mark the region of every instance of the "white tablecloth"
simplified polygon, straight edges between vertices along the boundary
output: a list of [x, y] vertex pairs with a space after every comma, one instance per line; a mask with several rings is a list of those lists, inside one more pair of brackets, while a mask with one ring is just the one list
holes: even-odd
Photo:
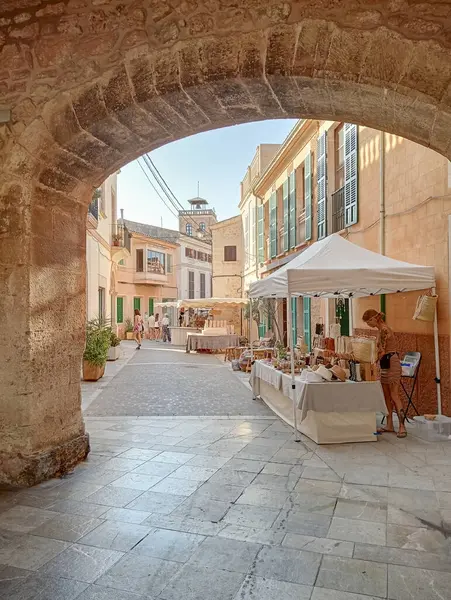
[[[320, 383], [308, 383], [301, 381], [299, 376], [296, 376], [295, 400], [301, 414], [301, 420], [305, 419], [309, 410], [326, 413], [333, 412], [379, 412], [386, 413], [386, 407], [380, 381], [362, 382], [354, 382], [350, 381], [342, 382], [337, 381]], [[258, 379], [272, 385], [292, 401], [293, 395], [291, 376], [276, 370], [271, 366], [256, 360], [253, 367], [252, 378], [254, 393], [258, 393]]]
[[190, 352], [191, 350], [204, 349], [216, 350], [225, 349], [228, 347], [235, 347], [239, 346], [239, 342], [240, 336], [235, 334], [231, 335], [224, 335], [216, 336], [214, 335], [190, 334], [187, 337], [186, 348], [186, 352]]

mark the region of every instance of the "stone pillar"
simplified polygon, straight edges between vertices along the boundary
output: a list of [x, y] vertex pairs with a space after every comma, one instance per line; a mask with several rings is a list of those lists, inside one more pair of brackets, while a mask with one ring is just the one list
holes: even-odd
[[41, 185], [15, 179], [0, 186], [0, 486], [30, 486], [54, 476], [63, 474], [86, 457], [90, 447], [81, 414], [80, 370], [84, 341], [85, 309], [85, 235], [86, 207], [62, 193], [53, 191]]

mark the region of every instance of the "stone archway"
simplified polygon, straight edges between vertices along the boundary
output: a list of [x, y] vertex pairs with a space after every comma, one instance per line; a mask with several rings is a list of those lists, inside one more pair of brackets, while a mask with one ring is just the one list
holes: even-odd
[[303, 0], [287, 2], [268, 0], [63, 0], [3, 0], [0, 17], [0, 113], [7, 122], [0, 126], [0, 284], [1, 344], [0, 461], [3, 470], [0, 483], [29, 485], [68, 469], [87, 454], [88, 446], [80, 409], [80, 361], [83, 348], [85, 272], [85, 217], [91, 189], [111, 172], [145, 152], [173, 140], [205, 130], [259, 119], [297, 117], [324, 118], [358, 123], [396, 133], [451, 156], [451, 33], [448, 19], [451, 9], [447, 3], [357, 0]]

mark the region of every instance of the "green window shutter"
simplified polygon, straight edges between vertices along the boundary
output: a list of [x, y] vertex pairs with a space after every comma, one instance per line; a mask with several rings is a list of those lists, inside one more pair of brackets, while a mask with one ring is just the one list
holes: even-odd
[[345, 188], [344, 192], [345, 198], [345, 226], [347, 227], [357, 223], [358, 219], [358, 129], [357, 125], [346, 123], [344, 124], [345, 136], [345, 150], [344, 163], [345, 179]]
[[311, 298], [305, 297], [303, 299], [303, 320], [304, 338], [304, 342], [307, 346], [309, 352], [311, 349]]
[[292, 321], [292, 333], [293, 347], [296, 345], [297, 341], [297, 311], [298, 297], [297, 299], [296, 297], [291, 299]]
[[122, 297], [117, 297], [116, 301], [116, 319], [117, 323], [123, 323], [123, 310], [124, 298]]
[[154, 298], [150, 298], [149, 296], [149, 302], [148, 300], [149, 307], [148, 305], [149, 310], [148, 315], [149, 313], [149, 316], [154, 314]]
[[289, 177], [289, 247], [293, 249], [296, 245], [296, 184], [295, 171], [293, 170]]
[[134, 297], [134, 309], [142, 310], [141, 309], [141, 298], [139, 297]]
[[257, 229], [258, 237], [258, 248], [257, 263], [263, 263], [265, 259], [264, 244], [264, 206], [260, 204], [257, 208], [257, 219], [258, 231]]
[[283, 182], [283, 251], [287, 251], [289, 248], [289, 181], [288, 179]]
[[323, 134], [319, 136], [317, 146], [317, 222], [318, 240], [327, 236], [327, 191], [326, 187], [327, 183], [327, 170], [326, 143], [327, 135], [325, 131]]
[[274, 258], [277, 254], [277, 199], [276, 192], [273, 192], [271, 195], [269, 202], [270, 202], [269, 208], [270, 214], [270, 232], [269, 230], [270, 238], [270, 258]]
[[304, 195], [305, 217], [305, 240], [307, 241], [312, 239], [312, 170], [312, 166], [311, 153], [309, 152], [306, 157], [304, 163]]

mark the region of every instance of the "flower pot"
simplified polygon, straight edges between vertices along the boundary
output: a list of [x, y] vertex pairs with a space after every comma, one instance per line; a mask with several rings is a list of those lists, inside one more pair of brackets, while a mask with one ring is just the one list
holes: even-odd
[[86, 381], [96, 381], [102, 377], [104, 373], [105, 369], [105, 365], [100, 366], [94, 365], [85, 360], [83, 362], [83, 379]]
[[133, 340], [134, 338], [134, 332], [126, 332], [126, 339], [129, 340]]
[[117, 360], [120, 356], [120, 345], [116, 346], [112, 346], [109, 348], [108, 355], [108, 361], [113, 361]]

